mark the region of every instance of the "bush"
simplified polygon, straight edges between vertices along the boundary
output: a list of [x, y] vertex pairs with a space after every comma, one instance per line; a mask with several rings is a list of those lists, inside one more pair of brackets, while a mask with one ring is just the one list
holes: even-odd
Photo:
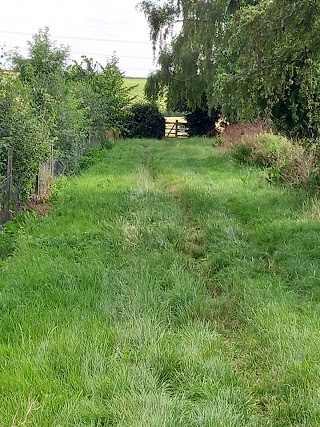
[[287, 163], [290, 157], [290, 154], [293, 148], [293, 144], [285, 137], [268, 133], [261, 133], [263, 134], [241, 137], [239, 144], [235, 146], [234, 153], [238, 155], [242, 152], [244, 157], [242, 163], [247, 163], [261, 167], [269, 167], [275, 164], [283, 166]]
[[128, 132], [127, 136], [131, 138], [151, 138], [162, 139], [165, 134], [165, 119], [163, 115], [155, 104], [151, 103], [147, 103], [137, 103], [132, 106], [130, 110], [132, 114], [127, 123]]
[[292, 184], [296, 186], [310, 190], [316, 190], [320, 182], [320, 171], [315, 150], [311, 147], [307, 148], [298, 143], [294, 143], [285, 137], [268, 133], [263, 133], [259, 135], [247, 135], [242, 137], [232, 148], [232, 157], [241, 164], [247, 164], [264, 168], [266, 170], [267, 178], [270, 182], [280, 182]]
[[224, 147], [232, 147], [237, 144], [238, 144], [241, 139], [246, 136], [253, 136], [259, 135], [263, 133], [272, 133], [271, 127], [262, 119], [257, 119], [251, 122], [228, 125], [222, 134], [221, 140]]
[[6, 176], [7, 150], [8, 146], [13, 147], [13, 180], [14, 188], [17, 199], [26, 199], [33, 187], [40, 164], [46, 161], [49, 156], [51, 143], [53, 142], [47, 122], [41, 117], [35, 115], [31, 106], [31, 98], [29, 89], [19, 80], [14, 77], [6, 78], [0, 75], [0, 176]]
[[199, 108], [191, 112], [186, 114], [185, 117], [187, 121], [188, 131], [189, 136], [214, 136], [217, 134], [216, 127], [216, 123], [220, 115], [218, 110], [212, 110], [209, 116], [208, 111]]
[[99, 149], [91, 147], [90, 147], [85, 150], [85, 151], [79, 161], [79, 166], [81, 170], [84, 170], [103, 160], [105, 160], [106, 156], [106, 152], [105, 149]]
[[253, 163], [252, 159], [253, 147], [252, 147], [248, 144], [246, 142], [242, 142], [235, 146], [232, 152], [232, 156], [238, 163], [243, 164], [251, 164]]

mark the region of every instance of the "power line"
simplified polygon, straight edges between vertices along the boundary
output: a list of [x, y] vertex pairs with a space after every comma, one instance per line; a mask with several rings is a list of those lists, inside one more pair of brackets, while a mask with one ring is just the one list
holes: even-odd
[[[93, 53], [83, 52], [79, 52], [71, 50], [69, 52], [70, 54], [79, 55], [84, 55], [88, 56], [92, 55], [95, 56], [112, 57], [114, 54], [114, 53], [97, 53], [91, 52]], [[130, 59], [144, 59], [148, 60], [152, 59], [151, 57], [133, 56], [123, 55], [119, 55], [119, 59], [123, 58]], [[27, 51], [29, 49], [26, 47], [22, 47], [10, 45], [6, 45], [7, 48], [13, 49], [18, 48], [18, 50], [23, 50]], [[116, 57], [118, 57], [118, 55], [116, 51], [115, 54]]]
[[[133, 67], [127, 64], [125, 68], [126, 68], [125, 72], [133, 72], [131, 71], [146, 73], [146, 69], [149, 68], [150, 71], [149, 63], [145, 68], [141, 67], [137, 68], [138, 67]], [[91, 54], [85, 53], [81, 53], [82, 55], [91, 56], [89, 55], [96, 56], [100, 56], [105, 58], [112, 57], [112, 55], [99, 54], [89, 53]], [[124, 56], [120, 56], [118, 59], [121, 61], [122, 58], [125, 58], [138, 59], [142, 57]], [[26, 48], [20, 48], [23, 50], [29, 50]], [[71, 53], [75, 54], [79, 54], [76, 52], [71, 52]], [[15, 48], [12, 46], [8, 46], [7, 44], [7, 47], [11, 48], [9, 47]], [[150, 59], [148, 58], [143, 58], [146, 59]]]
[[[53, 37], [60, 38], [86, 41], [105, 42], [123, 43], [132, 44], [145, 44], [149, 46], [150, 42], [138, 41], [128, 40], [106, 39], [102, 38], [98, 38], [84, 37], [76, 36], [56, 35], [52, 35]], [[16, 35], [34, 36], [34, 33], [10, 31], [0, 30], [0, 33]]]

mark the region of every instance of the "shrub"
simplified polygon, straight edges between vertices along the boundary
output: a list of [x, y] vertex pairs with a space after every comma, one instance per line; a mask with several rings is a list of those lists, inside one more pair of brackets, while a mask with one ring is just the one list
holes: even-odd
[[185, 117], [187, 121], [188, 130], [189, 136], [214, 136], [217, 134], [216, 127], [216, 123], [219, 118], [220, 114], [219, 115], [219, 110], [212, 110], [210, 115], [208, 112], [209, 111], [198, 108], [192, 112], [186, 114]]
[[319, 165], [314, 150], [305, 148], [299, 144], [295, 143], [296, 144], [291, 144], [291, 148], [286, 159], [281, 159], [277, 163], [278, 170], [279, 168], [280, 181], [293, 184], [300, 187], [314, 191], [318, 191], [318, 187], [320, 182]]
[[133, 138], [155, 138], [160, 139], [164, 137], [165, 133], [165, 119], [163, 115], [155, 104], [151, 103], [147, 103], [137, 103], [132, 106], [130, 110], [132, 114], [127, 123], [128, 133], [126, 136]]
[[241, 123], [229, 125], [227, 126], [222, 134], [221, 141], [222, 139], [222, 145], [226, 147], [231, 147], [239, 143], [240, 139], [246, 136], [254, 136], [259, 135], [262, 133], [272, 133], [271, 126], [262, 119], [255, 119], [257, 120], [247, 123]]
[[81, 170], [83, 170], [87, 169], [97, 163], [106, 158], [106, 151], [103, 149], [99, 149], [91, 147], [88, 147], [83, 154], [79, 161], [79, 166]]
[[311, 190], [316, 190], [320, 182], [320, 172], [317, 160], [316, 151], [311, 147], [308, 148], [304, 147], [298, 142], [294, 143], [285, 137], [268, 133], [263, 133], [259, 135], [247, 135], [242, 137], [232, 148], [232, 157], [241, 164], [247, 164], [264, 168], [266, 171], [267, 179], [271, 182], [279, 182], [292, 184], [299, 187]]
[[257, 166], [264, 167], [268, 167], [274, 165], [275, 163], [279, 165], [284, 166], [290, 158], [290, 154], [293, 148], [293, 144], [285, 137], [268, 133], [261, 133], [263, 134], [252, 136], [246, 136], [242, 138], [240, 144], [243, 144], [251, 148], [251, 159], [250, 163]]
[[49, 131], [49, 127], [46, 121], [42, 118], [34, 115], [31, 105], [31, 97], [28, 88], [18, 79], [14, 77], [8, 78], [0, 77], [0, 150], [0, 176], [6, 176], [6, 169], [7, 149], [10, 145], [13, 149], [13, 182], [16, 195], [18, 199], [25, 199], [32, 188], [41, 163], [47, 160], [50, 150], [50, 145], [53, 141]]
[[252, 157], [253, 147], [251, 147], [248, 143], [244, 142], [242, 142], [235, 146], [232, 152], [232, 156], [238, 163], [243, 164], [252, 164]]

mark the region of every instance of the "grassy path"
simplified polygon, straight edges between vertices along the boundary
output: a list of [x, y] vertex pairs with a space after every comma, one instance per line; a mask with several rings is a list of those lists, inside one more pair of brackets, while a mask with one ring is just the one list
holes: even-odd
[[48, 216], [27, 221], [20, 233], [13, 256], [3, 261], [0, 268], [0, 425], [4, 426], [187, 427], [293, 426], [318, 427], [320, 423], [320, 358], [319, 354], [320, 246], [319, 206], [298, 194], [268, 186], [254, 170], [236, 168], [229, 159], [207, 141], [188, 140], [182, 143], [142, 141], [121, 143], [108, 154], [107, 160], [69, 183], [62, 191]]

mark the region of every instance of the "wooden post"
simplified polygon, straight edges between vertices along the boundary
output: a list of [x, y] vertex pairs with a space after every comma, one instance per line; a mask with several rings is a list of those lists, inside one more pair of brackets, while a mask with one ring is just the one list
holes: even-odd
[[177, 139], [178, 135], [178, 130], [179, 122], [180, 121], [176, 120], [175, 132], [175, 136]]
[[2, 222], [4, 223], [12, 218], [11, 210], [10, 209], [11, 205], [12, 187], [13, 180], [12, 171], [12, 169], [13, 149], [10, 147], [8, 150], [7, 172], [7, 179], [6, 192]]

